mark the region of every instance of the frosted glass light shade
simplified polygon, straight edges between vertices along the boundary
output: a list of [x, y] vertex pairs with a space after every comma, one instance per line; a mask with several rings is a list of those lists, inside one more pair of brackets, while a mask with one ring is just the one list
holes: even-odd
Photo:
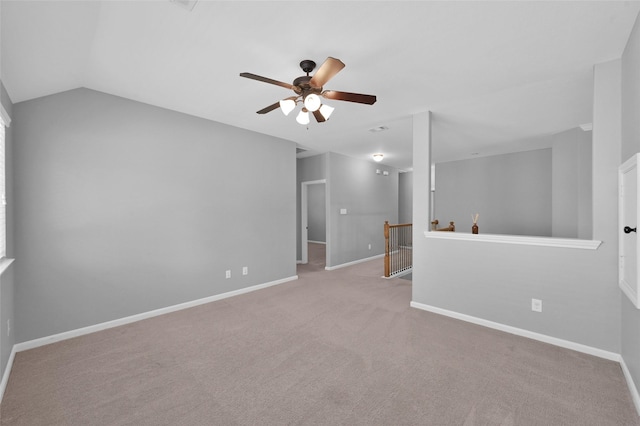
[[289, 99], [279, 100], [280, 107], [285, 116], [286, 116], [295, 108], [296, 104], [295, 100]]
[[299, 124], [303, 125], [307, 125], [310, 122], [309, 113], [304, 111], [300, 111], [300, 112], [296, 118], [296, 120]]
[[320, 112], [325, 119], [326, 121], [330, 117], [335, 108], [325, 104], [323, 104], [320, 108]]
[[317, 111], [320, 107], [321, 105], [321, 101], [319, 97], [315, 94], [311, 94], [307, 95], [304, 100], [304, 104], [306, 109], [311, 112]]
[[382, 161], [383, 157], [383, 154], [379, 153], [375, 154], [373, 156], [374, 161], [378, 162]]

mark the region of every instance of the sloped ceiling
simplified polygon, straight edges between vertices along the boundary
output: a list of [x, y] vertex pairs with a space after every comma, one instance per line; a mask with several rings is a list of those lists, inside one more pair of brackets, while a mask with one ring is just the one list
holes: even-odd
[[[404, 170], [412, 167], [411, 115], [430, 109], [434, 117], [434, 154], [440, 159], [463, 158], [471, 153], [495, 151], [497, 146], [551, 134], [591, 122], [592, 65], [620, 58], [640, 8], [640, 2], [594, 1], [549, 2], [321, 1], [199, 1], [191, 11], [169, 0], [141, 1], [2, 1], [0, 5], [1, 22], [1, 79], [14, 103], [80, 87], [85, 87], [290, 140], [312, 153], [331, 151], [369, 160], [374, 152], [384, 152], [384, 163]], [[320, 64], [329, 56], [341, 59], [347, 65], [324, 88], [377, 95], [378, 102], [372, 106], [327, 100], [336, 110], [329, 121], [302, 126], [296, 123], [293, 114], [286, 117], [278, 110], [259, 116], [256, 111], [292, 94], [287, 89], [239, 77], [239, 72], [249, 72], [289, 83], [302, 74], [298, 62], [310, 58]], [[388, 131], [370, 132], [376, 126], [388, 126]]]

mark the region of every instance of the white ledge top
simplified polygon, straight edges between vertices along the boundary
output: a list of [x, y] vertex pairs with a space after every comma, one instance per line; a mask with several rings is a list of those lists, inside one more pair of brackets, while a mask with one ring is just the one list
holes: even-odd
[[442, 239], [467, 241], [488, 242], [510, 244], [541, 246], [579, 249], [596, 250], [600, 246], [602, 242], [597, 240], [591, 240], [527, 236], [502, 235], [494, 234], [476, 234], [452, 232], [434, 231], [424, 231], [425, 237], [429, 239]]
[[2, 257], [4, 258], [0, 258], [0, 275], [2, 275], [8, 268], [12, 263], [15, 260], [11, 258]]

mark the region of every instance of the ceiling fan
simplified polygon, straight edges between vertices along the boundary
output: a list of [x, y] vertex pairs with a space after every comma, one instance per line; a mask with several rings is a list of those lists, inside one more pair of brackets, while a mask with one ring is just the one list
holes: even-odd
[[296, 119], [299, 123], [305, 125], [309, 123], [309, 111], [313, 114], [317, 122], [325, 122], [334, 110], [330, 105], [322, 104], [320, 97], [327, 99], [359, 103], [371, 105], [376, 102], [376, 96], [331, 90], [323, 90], [323, 86], [333, 77], [345, 67], [344, 63], [337, 58], [328, 57], [313, 76], [308, 75], [316, 68], [316, 63], [311, 60], [302, 60], [299, 65], [306, 74], [295, 79], [292, 84], [287, 83], [245, 72], [239, 76], [280, 86], [294, 91], [296, 95], [281, 100], [258, 111], [257, 114], [264, 114], [279, 108], [287, 115], [296, 107], [297, 103], [302, 103], [303, 107]]

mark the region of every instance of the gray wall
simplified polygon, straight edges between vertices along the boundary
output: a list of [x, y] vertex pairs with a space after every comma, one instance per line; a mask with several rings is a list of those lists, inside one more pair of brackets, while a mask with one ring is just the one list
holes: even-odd
[[301, 183], [306, 182], [326, 179], [328, 171], [327, 170], [327, 164], [328, 154], [321, 154], [315, 156], [297, 159], [296, 166], [297, 166], [296, 173], [296, 228], [296, 258], [298, 261], [302, 259], [301, 248]]
[[552, 189], [552, 237], [591, 239], [592, 237], [592, 156], [592, 132], [586, 132], [579, 128], [575, 128], [552, 136], [552, 166], [553, 170]]
[[[621, 162], [625, 161], [640, 150], [640, 97], [640, 81], [638, 77], [640, 73], [640, 24], [637, 20], [622, 58], [622, 129], [621, 133], [622, 141]], [[640, 386], [640, 310], [636, 309], [623, 293], [622, 295], [622, 305], [621, 326], [622, 330], [621, 343], [622, 348], [621, 352], [624, 360], [630, 371], [636, 386]]]
[[456, 225], [456, 232], [471, 232], [472, 221], [471, 215], [479, 213], [478, 225], [481, 233], [497, 234], [551, 236], [552, 198], [551, 194], [552, 182], [552, 156], [551, 149], [536, 150], [447, 162], [435, 164], [435, 219], [439, 220], [441, 226], [446, 226], [452, 220]]
[[[384, 253], [384, 222], [397, 223], [398, 215], [398, 169], [329, 152], [328, 163], [328, 216], [330, 237], [328, 239], [328, 253], [327, 266], [336, 266]], [[376, 173], [376, 169], [389, 172], [388, 176]], [[340, 215], [340, 209], [347, 209], [347, 215]], [[371, 249], [367, 248], [371, 243]]]
[[413, 197], [413, 172], [406, 172], [402, 173], [399, 173], [399, 202], [398, 219], [399, 223], [412, 223]]
[[[14, 270], [15, 266], [13, 264], [0, 276], [0, 378], [4, 373], [11, 351], [15, 342], [14, 299]], [[13, 176], [13, 132], [14, 124], [6, 128], [5, 139], [5, 169], [7, 200], [6, 215], [7, 257], [13, 258], [15, 250], [14, 245], [14, 215]], [[13, 121], [13, 106], [8, 94], [5, 89], [4, 85], [0, 82], [0, 101], [7, 112]], [[7, 327], [7, 321], [11, 322], [13, 330], [9, 333]]]
[[[297, 218], [297, 259], [301, 260], [300, 233], [300, 187], [302, 182], [326, 179], [326, 189], [327, 267], [337, 266], [384, 253], [384, 220], [397, 224], [398, 217], [399, 191], [398, 169], [334, 153], [327, 153], [297, 160], [298, 211]], [[376, 173], [376, 169], [389, 172], [388, 176]], [[347, 209], [347, 215], [340, 215], [340, 209]]]
[[326, 242], [326, 207], [325, 184], [315, 184], [313, 185], [308, 185], [307, 195], [308, 197], [308, 240], [316, 242]]
[[[20, 342], [230, 291], [295, 276], [295, 143], [85, 89], [79, 89], [16, 104], [13, 112], [16, 227], [16, 276], [20, 280], [15, 292], [16, 340]], [[250, 275], [241, 276], [241, 267], [248, 266]], [[225, 279], [226, 269], [232, 269], [232, 279]]]
[[[593, 133], [593, 204], [594, 238], [603, 241], [598, 250], [584, 250], [471, 241], [425, 239], [423, 232], [428, 229], [429, 207], [429, 114], [414, 115], [414, 225], [413, 301], [613, 352], [620, 353], [620, 291], [617, 285], [617, 168], [620, 162], [620, 95], [620, 61], [595, 66]], [[531, 298], [543, 299], [543, 313], [536, 313], [531, 311]]]

